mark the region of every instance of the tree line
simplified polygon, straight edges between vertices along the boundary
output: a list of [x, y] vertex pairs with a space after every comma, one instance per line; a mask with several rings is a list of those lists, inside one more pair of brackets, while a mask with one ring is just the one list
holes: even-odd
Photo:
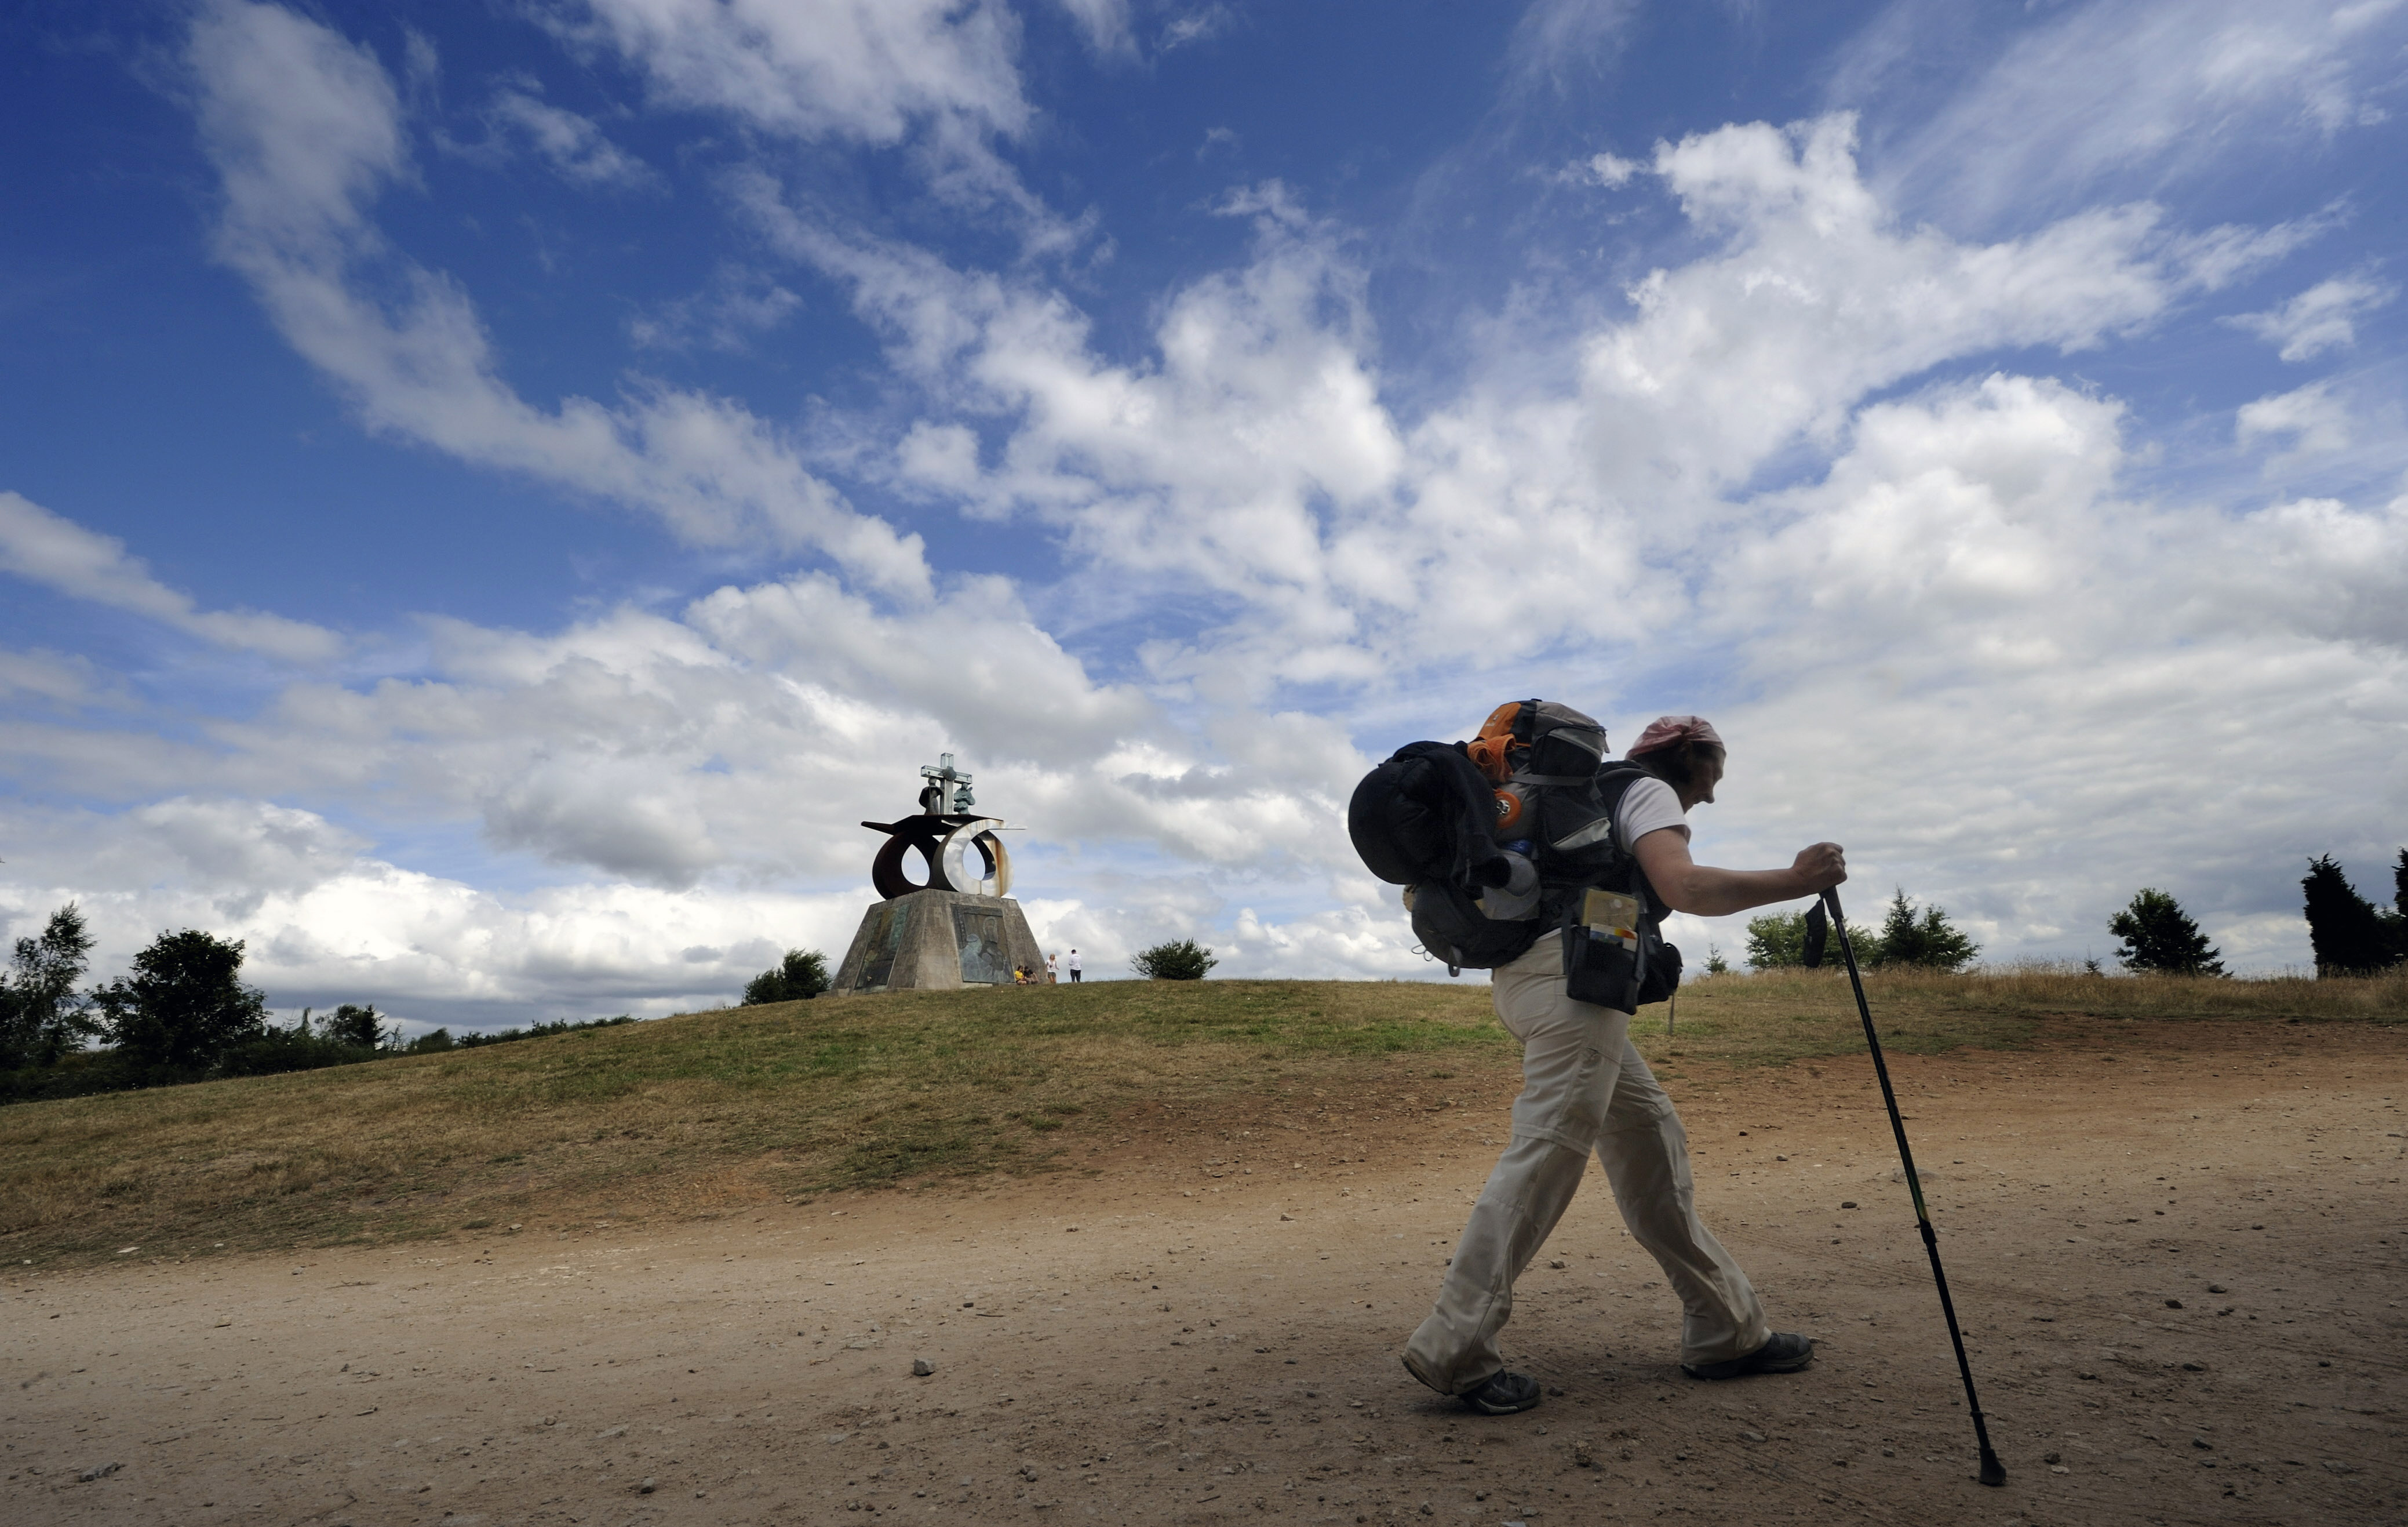
[[626, 1016], [595, 1021], [546, 1023], [455, 1038], [444, 1028], [405, 1041], [372, 1004], [342, 1004], [322, 1018], [307, 1008], [291, 1027], [271, 1023], [265, 993], [240, 980], [245, 944], [192, 929], [164, 933], [135, 956], [128, 975], [82, 990], [93, 942], [78, 905], [70, 903], [53, 912], [41, 935], [15, 940], [9, 972], [0, 986], [0, 1102], [80, 1095], [232, 1077], [272, 1074], [489, 1044], [636, 1021]]
[[[2402, 848], [2394, 868], [2395, 904], [2379, 908], [2359, 893], [2329, 854], [2314, 858], [2301, 884], [2315, 970], [2320, 978], [2371, 975], [2408, 962], [2408, 848]], [[2130, 972], [2225, 976], [2221, 955], [2172, 895], [2157, 888], [2144, 887], [2109, 919], [2108, 930], [2120, 942], [2114, 958]], [[1897, 891], [1879, 930], [1850, 924], [1849, 937], [1863, 966], [1899, 965], [1957, 971], [1974, 959], [1980, 947], [1952, 925], [1943, 908], [1928, 905], [1918, 916], [1902, 889]], [[1802, 965], [1806, 941], [1806, 914], [1799, 911], [1761, 915], [1747, 923], [1747, 963], [1756, 970]], [[1727, 969], [1717, 953], [1707, 963], [1710, 973]]]
[[[1977, 958], [1981, 946], [1952, 923], [1944, 908], [1928, 904], [1919, 914], [1900, 887], [1887, 907], [1882, 926], [1877, 929], [1850, 922], [1846, 934], [1861, 967], [1907, 966], [1957, 972]], [[1807, 912], [1799, 910], [1758, 915], [1747, 923], [1747, 964], [1757, 970], [1803, 965], [1807, 940]], [[1710, 973], [1723, 968], [1718, 954], [1707, 962]], [[1835, 940], [1829, 955], [1834, 962], [1840, 958]]]

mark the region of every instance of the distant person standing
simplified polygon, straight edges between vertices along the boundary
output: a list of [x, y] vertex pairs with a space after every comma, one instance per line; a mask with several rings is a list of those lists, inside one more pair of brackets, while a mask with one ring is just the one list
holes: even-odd
[[1082, 963], [1078, 950], [1074, 946], [1068, 955], [1067, 967], [1073, 984], [1082, 984]]
[[1046, 984], [1058, 984], [1059, 971], [1059, 952], [1051, 952], [1046, 957], [1045, 965]]

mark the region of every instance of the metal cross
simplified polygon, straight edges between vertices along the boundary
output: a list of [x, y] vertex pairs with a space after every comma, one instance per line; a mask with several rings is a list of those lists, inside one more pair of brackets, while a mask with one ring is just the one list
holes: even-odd
[[938, 765], [921, 767], [920, 772], [929, 785], [922, 792], [923, 809], [930, 814], [953, 814], [968, 812], [976, 801], [971, 787], [972, 776], [954, 768], [954, 754], [942, 753]]

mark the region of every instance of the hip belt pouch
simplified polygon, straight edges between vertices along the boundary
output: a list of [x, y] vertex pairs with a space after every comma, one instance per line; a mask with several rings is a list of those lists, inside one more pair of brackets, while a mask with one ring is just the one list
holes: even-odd
[[1637, 897], [1593, 890], [1585, 892], [1561, 939], [1568, 997], [1625, 1012], [1667, 1000], [1678, 984], [1683, 961], [1677, 948], [1663, 942], [1654, 920], [1644, 917]]
[[1641, 972], [1641, 951], [1607, 932], [1576, 924], [1563, 930], [1563, 958], [1567, 995], [1573, 1000], [1625, 1012], [1633, 1012], [1639, 1004]]

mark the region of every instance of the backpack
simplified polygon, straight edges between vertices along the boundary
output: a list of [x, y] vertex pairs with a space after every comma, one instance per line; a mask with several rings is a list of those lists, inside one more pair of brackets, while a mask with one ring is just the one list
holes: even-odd
[[[1406, 887], [1406, 903], [1423, 949], [1456, 973], [1463, 968], [1496, 968], [1521, 957], [1545, 931], [1565, 928], [1566, 975], [1571, 996], [1627, 1011], [1668, 997], [1679, 980], [1680, 954], [1659, 937], [1662, 910], [1637, 862], [1614, 842], [1613, 816], [1629, 786], [1654, 774], [1642, 762], [1605, 759], [1606, 732], [1593, 718], [1560, 703], [1530, 699], [1498, 706], [1470, 743], [1411, 743], [1365, 777], [1349, 806], [1350, 837], [1373, 874]], [[1640, 909], [1634, 927], [1589, 927], [1587, 893], [1593, 889], [1629, 895]]]
[[1527, 860], [1501, 850], [1493, 833], [1499, 812], [1494, 790], [1460, 743], [1409, 743], [1369, 773], [1353, 793], [1348, 811], [1349, 834], [1368, 868], [1383, 880], [1407, 887], [1404, 900], [1422, 947], [1455, 973], [1464, 968], [1495, 968], [1521, 957], [1543, 929], [1533, 921], [1492, 917], [1480, 902], [1488, 892], [1509, 886], [1520, 868], [1526, 890], [1536, 878]]

